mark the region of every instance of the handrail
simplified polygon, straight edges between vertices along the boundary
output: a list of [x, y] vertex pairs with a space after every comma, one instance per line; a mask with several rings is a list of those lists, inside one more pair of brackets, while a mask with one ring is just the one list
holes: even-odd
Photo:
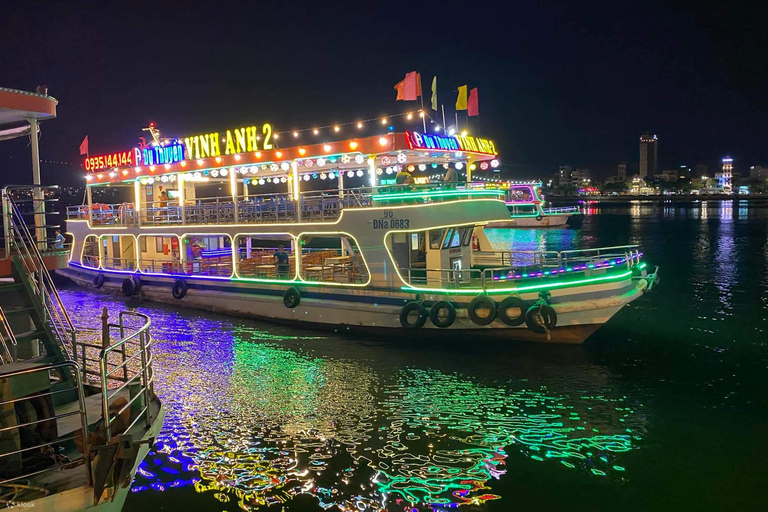
[[[5, 186], [2, 191], [4, 224], [9, 252], [16, 252], [24, 268], [29, 275], [37, 275], [39, 279], [31, 279], [35, 293], [44, 309], [46, 317], [50, 324], [59, 344], [71, 360], [74, 356], [76, 331], [43, 260], [42, 256], [33, 237], [24, 221], [20, 211], [10, 193], [13, 190], [21, 190], [25, 188], [20, 186]], [[28, 186], [28, 188], [54, 189], [59, 187]]]
[[0, 334], [0, 336], [5, 335], [13, 346], [13, 355], [8, 348], [5, 338], [2, 338], [2, 348], [5, 356], [0, 364], [8, 364], [14, 362], [16, 359], [17, 341], [5, 314], [1, 306], [0, 309], [0, 319], [4, 332]]
[[[8, 379], [22, 375], [27, 375], [43, 371], [47, 374], [53, 370], [59, 370], [68, 367], [72, 368], [71, 374], [75, 376], [75, 386], [65, 389], [36, 394], [35, 397], [51, 396], [68, 391], [76, 390], [78, 397], [78, 410], [55, 415], [24, 424], [10, 426], [3, 430], [11, 429], [49, 421], [54, 422], [59, 419], [79, 414], [80, 418], [81, 429], [71, 434], [53, 441], [41, 443], [36, 445], [0, 454], [1, 458], [66, 442], [81, 437], [83, 445], [83, 456], [87, 482], [90, 487], [92, 480], [92, 468], [88, 430], [88, 423], [81, 372], [79, 365], [73, 361], [66, 361], [55, 363], [50, 363], [39, 366], [7, 372], [3, 372], [0, 376], [4, 379]], [[59, 468], [71, 465], [73, 461], [67, 460], [34, 472], [20, 475], [0, 481], [0, 485], [13, 481], [32, 476]], [[0, 402], [0, 407], [31, 398], [23, 397], [18, 399], [13, 399]]]
[[[148, 428], [151, 423], [150, 412], [149, 408], [154, 390], [154, 376], [152, 368], [151, 337], [149, 329], [151, 325], [150, 317], [140, 313], [121, 311], [119, 315], [119, 323], [112, 326], [119, 328], [120, 338], [117, 342], [110, 344], [101, 350], [99, 358], [102, 393], [102, 405], [105, 422], [107, 443], [113, 436], [112, 425], [118, 416], [133, 405], [139, 396], [145, 397], [143, 407], [131, 424], [123, 432], [113, 434], [118, 435], [128, 432], [143, 415]], [[109, 413], [110, 400], [114, 399], [121, 390], [137, 380], [138, 378], [140, 388], [134, 397], [112, 418]], [[131, 342], [138, 343], [138, 351], [141, 361], [139, 371], [129, 367], [129, 363], [135, 360], [136, 354], [126, 358], [126, 348]], [[138, 318], [144, 323], [126, 335], [126, 329], [133, 329], [125, 324], [126, 317]], [[108, 378], [124, 383], [118, 389], [110, 394], [107, 382]], [[116, 352], [121, 355], [122, 361], [118, 364], [108, 363], [108, 355]], [[123, 377], [112, 375], [119, 370], [123, 370]]]

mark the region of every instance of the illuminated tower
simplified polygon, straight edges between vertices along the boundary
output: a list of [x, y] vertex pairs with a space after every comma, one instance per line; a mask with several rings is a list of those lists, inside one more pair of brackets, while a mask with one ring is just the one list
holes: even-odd
[[722, 172], [719, 178], [719, 185], [724, 193], [732, 193], [733, 163], [733, 159], [729, 157], [724, 157], [722, 160]]
[[649, 133], [643, 133], [640, 138], [640, 151], [639, 174], [642, 179], [648, 176], [652, 177], [657, 173], [658, 167], [658, 139], [656, 135]]

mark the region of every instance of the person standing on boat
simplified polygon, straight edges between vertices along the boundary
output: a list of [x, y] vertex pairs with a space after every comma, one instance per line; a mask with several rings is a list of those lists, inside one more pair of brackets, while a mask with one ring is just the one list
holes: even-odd
[[446, 185], [446, 188], [455, 188], [456, 184], [458, 180], [458, 175], [456, 171], [453, 167], [449, 167], [443, 177], [443, 181]]
[[64, 249], [65, 237], [61, 234], [60, 230], [56, 230], [55, 232], [54, 249]]
[[289, 256], [287, 252], [285, 252], [283, 245], [279, 245], [278, 250], [275, 254], [275, 260], [277, 268], [277, 274], [279, 278], [283, 278], [287, 276], [289, 272], [290, 268]]

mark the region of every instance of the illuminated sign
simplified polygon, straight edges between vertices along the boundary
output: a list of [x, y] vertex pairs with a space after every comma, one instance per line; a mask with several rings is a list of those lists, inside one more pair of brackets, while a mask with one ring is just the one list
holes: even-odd
[[84, 160], [84, 166], [86, 170], [93, 171], [108, 168], [124, 166], [134, 166], [140, 158], [138, 149], [132, 149], [132, 150], [105, 155], [89, 157]]
[[415, 150], [432, 150], [455, 151], [462, 151], [492, 155], [497, 155], [495, 145], [492, 140], [467, 135], [455, 136], [454, 137], [434, 134], [423, 134], [416, 132], [406, 132], [405, 135], [409, 148]]
[[154, 146], [146, 146], [141, 151], [141, 165], [159, 165], [176, 163], [184, 159], [185, 155], [184, 146], [177, 141], [168, 145]]
[[424, 176], [426, 177], [414, 177], [413, 179], [413, 183], [417, 185], [429, 184], [429, 177]]
[[220, 137], [219, 133], [215, 132], [187, 137], [183, 140], [187, 150], [187, 157], [196, 159], [203, 158], [221, 156], [223, 147], [225, 155], [255, 151], [273, 149], [272, 136], [272, 126], [266, 122], [260, 129], [255, 126], [226, 130], [225, 137]]
[[410, 149], [419, 150], [439, 150], [460, 151], [461, 149], [456, 138], [439, 135], [429, 134], [423, 134], [416, 132], [405, 132], [407, 142]]

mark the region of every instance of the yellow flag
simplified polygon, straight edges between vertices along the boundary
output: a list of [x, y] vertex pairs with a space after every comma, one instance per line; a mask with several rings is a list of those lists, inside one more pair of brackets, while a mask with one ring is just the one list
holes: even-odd
[[432, 92], [431, 100], [431, 104], [432, 110], [438, 111], [437, 110], [437, 78], [435, 75], [432, 82], [431, 90]]
[[458, 87], [458, 95], [455, 106], [456, 110], [467, 110], [467, 85], [463, 85]]

